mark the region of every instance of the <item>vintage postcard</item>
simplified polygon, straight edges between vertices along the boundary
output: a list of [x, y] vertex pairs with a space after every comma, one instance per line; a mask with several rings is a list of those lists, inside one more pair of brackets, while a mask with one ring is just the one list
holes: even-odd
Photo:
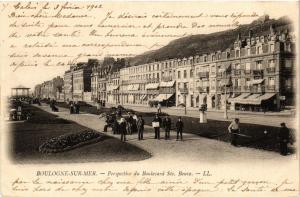
[[299, 172], [299, 1], [262, 2], [216, 1], [212, 2], [162, 1], [158, 2], [142, 1], [131, 2], [127, 1], [106, 2], [99, 1], [71, 2], [53, 1], [0, 2], [1, 120], [1, 190], [1, 196], [173, 196], [262, 196], [295, 197], [300, 195]]

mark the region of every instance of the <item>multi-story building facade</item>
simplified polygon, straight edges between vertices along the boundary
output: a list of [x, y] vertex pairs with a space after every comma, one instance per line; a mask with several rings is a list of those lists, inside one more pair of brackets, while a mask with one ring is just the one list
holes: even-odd
[[64, 74], [64, 89], [63, 87], [64, 93], [64, 100], [68, 102], [69, 101], [73, 100], [73, 73], [72, 69], [67, 70]]
[[72, 84], [73, 90], [73, 99], [77, 101], [83, 101], [85, 97], [85, 93], [89, 94], [91, 91], [91, 81], [92, 67], [98, 63], [97, 60], [93, 59], [89, 59], [87, 63], [77, 63], [77, 65], [72, 67], [71, 67], [73, 78], [73, 86]]
[[[111, 58], [106, 58], [101, 62], [97, 60], [90, 60], [86, 63], [79, 63], [64, 74], [65, 83], [64, 92], [66, 98], [82, 100], [84, 92], [91, 92], [92, 101], [119, 105], [149, 105], [152, 100], [168, 106], [174, 105], [179, 106], [183, 105], [197, 108], [206, 103], [208, 109], [222, 110], [226, 107], [233, 110], [248, 110], [255, 111], [278, 110], [288, 105], [294, 106], [294, 92], [293, 88], [295, 68], [294, 41], [288, 31], [276, 32], [272, 25], [268, 34], [260, 35], [254, 35], [250, 30], [248, 35], [243, 36], [239, 34], [233, 44], [223, 51], [216, 51], [205, 54], [197, 54], [190, 57], [157, 61], [140, 65], [130, 66], [125, 66], [125, 61], [115, 60]], [[52, 87], [51, 82], [44, 82], [39, 93], [44, 97], [50, 97]]]
[[120, 86], [119, 80], [120, 82], [120, 72], [118, 68], [117, 70], [113, 71], [113, 70], [109, 73], [107, 83], [107, 103], [110, 104], [114, 104], [119, 105], [120, 103], [119, 84]]
[[63, 79], [59, 76], [52, 79], [53, 80], [46, 81], [41, 84], [40, 85], [40, 98], [45, 99], [49, 99], [47, 98], [58, 100], [56, 99], [60, 99], [60, 94], [62, 93], [63, 83]]
[[115, 62], [114, 58], [110, 57], [106, 57], [102, 62], [98, 62], [92, 69], [91, 77], [92, 93], [92, 100], [95, 102], [107, 103], [107, 102], [111, 104], [116, 104], [120, 103], [119, 87], [120, 75], [120, 74], [119, 70], [125, 66], [125, 60], [123, 59], [117, 59]]
[[35, 86], [34, 89], [34, 96], [37, 98], [41, 98], [42, 93], [41, 92], [42, 84], [39, 84]]

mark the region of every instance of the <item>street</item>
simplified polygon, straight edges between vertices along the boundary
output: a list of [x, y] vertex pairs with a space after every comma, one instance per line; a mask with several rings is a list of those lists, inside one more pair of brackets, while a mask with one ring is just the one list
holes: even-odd
[[[252, 113], [251, 115], [251, 112], [247, 113], [241, 112], [228, 112], [228, 121], [232, 121], [235, 118], [239, 118], [242, 123], [248, 123], [264, 125], [279, 127], [281, 122], [285, 122], [289, 128], [296, 128], [295, 122], [295, 118], [291, 115], [280, 115], [280, 113], [273, 113], [275, 115], [272, 115], [272, 113], [268, 113], [265, 115], [261, 113]], [[196, 109], [189, 109], [188, 108], [186, 116], [184, 113], [184, 108], [178, 108], [174, 107], [168, 108], [164, 107], [163, 106], [162, 111], [171, 115], [178, 115], [179, 112], [181, 116], [197, 117], [198, 119], [199, 115], [199, 111]], [[205, 113], [207, 113], [207, 118], [209, 119], [225, 121], [223, 115], [224, 117], [224, 113], [221, 111], [210, 111]], [[153, 108], [142, 106], [124, 105], [124, 107], [143, 112], [156, 112], [157, 110], [154, 106]]]
[[[176, 134], [173, 130], [171, 133], [171, 140], [154, 140], [154, 133], [149, 126], [145, 126], [144, 140], [140, 141], [137, 138], [137, 134], [127, 135], [128, 142], [145, 150], [152, 154], [152, 157], [145, 161], [163, 161], [167, 159], [182, 161], [187, 160], [191, 162], [202, 162], [225, 163], [234, 161], [242, 163], [252, 161], [271, 162], [286, 161], [296, 157], [296, 154], [290, 155], [283, 158], [279, 153], [244, 147], [239, 147], [237, 148], [232, 146], [228, 143], [223, 142], [200, 137], [196, 135], [184, 133], [183, 141], [176, 141]], [[48, 105], [42, 104], [44, 105], [38, 107], [44, 110], [57, 115], [62, 118], [73, 121], [79, 124], [101, 132], [103, 131], [104, 123], [104, 119], [101, 119], [96, 115], [84, 113], [70, 115], [68, 109], [64, 108], [59, 108], [59, 112], [51, 112], [51, 111]], [[112, 135], [110, 129], [106, 134], [117, 138], [121, 137], [118, 135]], [[165, 132], [161, 131], [161, 136], [163, 136]]]

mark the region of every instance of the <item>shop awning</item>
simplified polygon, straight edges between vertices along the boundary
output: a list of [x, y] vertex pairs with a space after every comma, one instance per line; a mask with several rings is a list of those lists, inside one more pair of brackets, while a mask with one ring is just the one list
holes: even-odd
[[117, 90], [119, 87], [119, 85], [114, 85], [116, 86], [113, 86], [112, 90]]
[[246, 98], [237, 100], [236, 103], [243, 104], [256, 105], [260, 105], [261, 103], [261, 101], [258, 97], [262, 96], [259, 94], [253, 94], [249, 96]]
[[252, 85], [260, 84], [265, 80], [263, 79], [255, 79], [257, 80], [253, 80], [249, 83]]
[[160, 87], [173, 87], [175, 82], [176, 81], [169, 81], [167, 82], [161, 82], [159, 86]]
[[151, 84], [147, 84], [145, 87], [146, 91], [148, 89], [157, 89], [159, 87], [159, 83], [149, 83]]
[[241, 99], [243, 99], [251, 95], [251, 93], [243, 93], [238, 96], [234, 98], [230, 98], [229, 97], [228, 102], [235, 102]]
[[164, 100], [168, 100], [173, 94], [160, 94], [152, 100], [157, 101], [159, 101], [160, 102]]
[[277, 94], [275, 93], [267, 93], [257, 98], [260, 99], [262, 101], [267, 100], [271, 98]]
[[117, 85], [109, 85], [111, 86], [107, 86], [107, 91], [110, 91], [118, 89], [120, 87]]

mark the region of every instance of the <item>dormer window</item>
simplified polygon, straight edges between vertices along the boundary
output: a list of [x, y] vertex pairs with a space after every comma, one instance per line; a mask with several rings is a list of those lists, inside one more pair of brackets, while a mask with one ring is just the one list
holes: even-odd
[[204, 56], [204, 62], [207, 62], [207, 56]]
[[228, 60], [230, 57], [230, 53], [228, 52], [226, 52], [226, 56]]
[[258, 54], [262, 54], [263, 53], [262, 48], [262, 46], [258, 46], [257, 48], [257, 52]]

